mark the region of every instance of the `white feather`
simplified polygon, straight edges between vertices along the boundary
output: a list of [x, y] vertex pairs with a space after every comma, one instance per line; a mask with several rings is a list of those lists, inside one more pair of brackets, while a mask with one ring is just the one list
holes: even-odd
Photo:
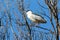
[[39, 21], [43, 20], [41, 21], [45, 22], [44, 18], [41, 16], [36, 15], [31, 12], [33, 11], [29, 11], [26, 13], [28, 18], [34, 22], [37, 20], [41, 20]]

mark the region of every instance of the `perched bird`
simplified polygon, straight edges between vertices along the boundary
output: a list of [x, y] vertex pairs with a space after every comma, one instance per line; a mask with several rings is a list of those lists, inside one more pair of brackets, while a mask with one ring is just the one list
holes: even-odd
[[33, 12], [31, 11], [27, 11], [26, 14], [27, 16], [32, 22], [37, 23], [46, 23], [46, 20], [40, 15], [33, 14]]

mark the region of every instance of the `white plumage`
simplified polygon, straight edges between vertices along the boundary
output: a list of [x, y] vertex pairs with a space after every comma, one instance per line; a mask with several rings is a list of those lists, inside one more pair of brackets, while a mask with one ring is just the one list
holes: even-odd
[[27, 12], [26, 13], [28, 18], [32, 21], [36, 23], [46, 23], [46, 20], [41, 16], [36, 15], [31, 12], [33, 11], [29, 11]]

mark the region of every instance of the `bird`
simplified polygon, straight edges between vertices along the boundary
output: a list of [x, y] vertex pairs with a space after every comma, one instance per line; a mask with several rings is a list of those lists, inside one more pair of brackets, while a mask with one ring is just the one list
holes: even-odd
[[29, 9], [26, 13], [28, 20], [29, 18], [32, 22], [40, 24], [38, 23], [46, 23], [47, 21], [40, 15], [35, 14], [30, 10]]

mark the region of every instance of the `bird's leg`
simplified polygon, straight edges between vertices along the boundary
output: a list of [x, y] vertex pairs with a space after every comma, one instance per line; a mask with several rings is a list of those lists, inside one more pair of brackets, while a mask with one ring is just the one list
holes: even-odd
[[31, 26], [35, 26], [37, 24], [32, 22], [31, 21]]
[[38, 23], [36, 23], [35, 26], [38, 26]]
[[39, 23], [34, 23], [31, 25], [37, 26], [38, 24]]

